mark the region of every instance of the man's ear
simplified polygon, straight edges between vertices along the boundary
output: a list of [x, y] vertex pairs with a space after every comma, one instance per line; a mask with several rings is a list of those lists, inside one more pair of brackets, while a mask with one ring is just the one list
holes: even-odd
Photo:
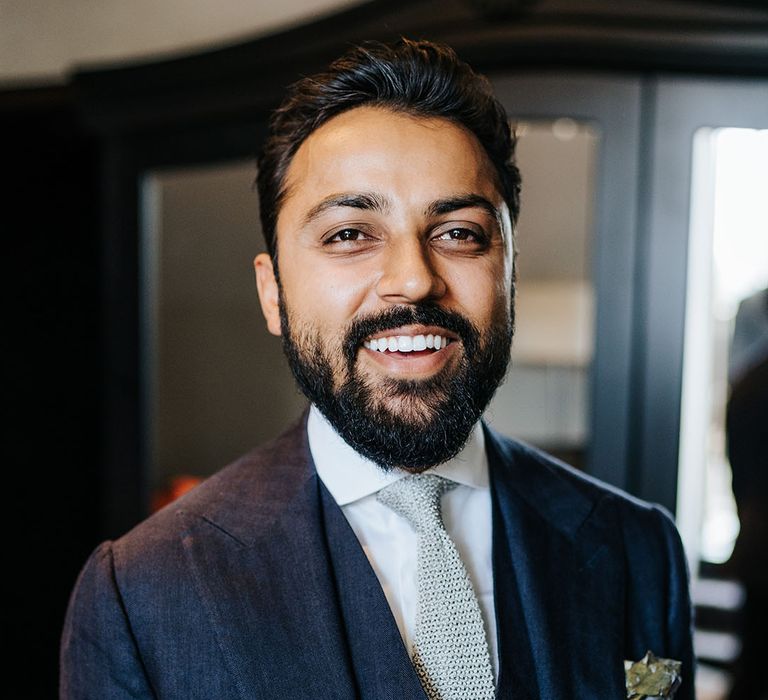
[[271, 257], [266, 253], [260, 253], [254, 260], [257, 288], [261, 307], [269, 332], [277, 336], [281, 335], [281, 326], [278, 301], [279, 297], [279, 291]]

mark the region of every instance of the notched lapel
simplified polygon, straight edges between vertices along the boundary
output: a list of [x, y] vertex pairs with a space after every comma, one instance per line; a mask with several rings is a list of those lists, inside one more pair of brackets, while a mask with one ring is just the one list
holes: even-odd
[[426, 696], [419, 681], [382, 588], [357, 538], [340, 508], [327, 490], [321, 484], [321, 499], [326, 530], [345, 627], [361, 700], [426, 700]]
[[499, 698], [518, 698], [523, 691], [529, 699], [565, 700], [624, 697], [623, 646], [623, 569], [617, 528], [607, 525], [615, 520], [610, 499], [591, 499], [586, 490], [580, 490], [552, 464], [544, 462], [514, 443], [502, 442], [490, 432], [488, 438], [494, 514], [494, 579], [499, 637], [500, 667]]
[[[291, 449], [273, 450], [271, 454], [255, 453], [242, 468], [250, 472], [231, 502], [186, 513], [187, 526], [183, 540], [198, 591], [242, 698], [355, 698], [355, 691], [324, 536], [319, 501], [318, 479], [309, 463], [309, 453], [302, 433], [293, 437]], [[231, 487], [219, 491], [231, 495]]]

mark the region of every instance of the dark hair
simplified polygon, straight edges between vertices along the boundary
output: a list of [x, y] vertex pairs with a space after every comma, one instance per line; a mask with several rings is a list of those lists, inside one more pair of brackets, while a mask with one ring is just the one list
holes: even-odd
[[493, 95], [489, 81], [460, 59], [449, 46], [426, 41], [412, 41], [404, 38], [391, 45], [370, 41], [353, 48], [331, 64], [325, 72], [301, 80], [291, 86], [284, 101], [272, 116], [269, 134], [259, 159], [257, 180], [263, 233], [269, 252], [276, 256], [275, 228], [281, 202], [285, 195], [284, 180], [292, 158], [308, 136], [327, 121], [343, 112], [362, 105], [379, 106], [417, 116], [445, 118], [469, 129], [477, 138], [489, 157], [498, 175], [501, 193], [508, 205], [514, 223], [519, 211], [520, 176], [514, 161], [515, 140], [504, 108]]

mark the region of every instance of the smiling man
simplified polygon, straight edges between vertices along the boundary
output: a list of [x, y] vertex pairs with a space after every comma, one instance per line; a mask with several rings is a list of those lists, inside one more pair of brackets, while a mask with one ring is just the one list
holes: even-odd
[[684, 557], [673, 525], [664, 513], [585, 477], [531, 448], [498, 435], [482, 424], [481, 415], [506, 372], [513, 332], [514, 284], [513, 231], [519, 208], [519, 183], [510, 124], [486, 82], [444, 46], [403, 40], [394, 45], [369, 44], [352, 50], [321, 74], [297, 82], [274, 117], [259, 167], [258, 182], [267, 252], [255, 260], [259, 297], [269, 331], [281, 337], [291, 370], [312, 406], [301, 422], [271, 444], [256, 449], [117, 541], [105, 543], [90, 557], [73, 594], [62, 643], [62, 698], [428, 698], [432, 700], [626, 698], [624, 660], [638, 660], [647, 652], [683, 662], [678, 698], [693, 699], [690, 617]]

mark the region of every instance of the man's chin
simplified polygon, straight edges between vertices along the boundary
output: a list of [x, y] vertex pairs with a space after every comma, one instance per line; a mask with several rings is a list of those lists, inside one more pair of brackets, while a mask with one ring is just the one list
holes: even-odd
[[384, 469], [400, 468], [417, 473], [424, 471], [453, 457], [463, 446], [477, 417], [472, 417], [466, 409], [465, 397], [447, 390], [442, 381], [390, 382], [373, 386], [352, 382], [336, 396], [333, 405], [319, 406], [331, 423], [351, 446]]
[[414, 379], [392, 378], [377, 379], [373, 380], [369, 377], [364, 380], [365, 393], [368, 398], [368, 409], [372, 415], [380, 416], [384, 422], [405, 424], [416, 430], [431, 426], [447, 408], [450, 400], [449, 393], [446, 388], [455, 372], [452, 368], [447, 368], [431, 377]]
[[408, 395], [399, 395], [381, 399], [380, 403], [372, 408], [374, 413], [382, 418], [382, 420], [391, 424], [400, 424], [411, 427], [416, 438], [419, 430], [428, 429], [440, 414], [440, 408], [421, 400], [418, 396]]

